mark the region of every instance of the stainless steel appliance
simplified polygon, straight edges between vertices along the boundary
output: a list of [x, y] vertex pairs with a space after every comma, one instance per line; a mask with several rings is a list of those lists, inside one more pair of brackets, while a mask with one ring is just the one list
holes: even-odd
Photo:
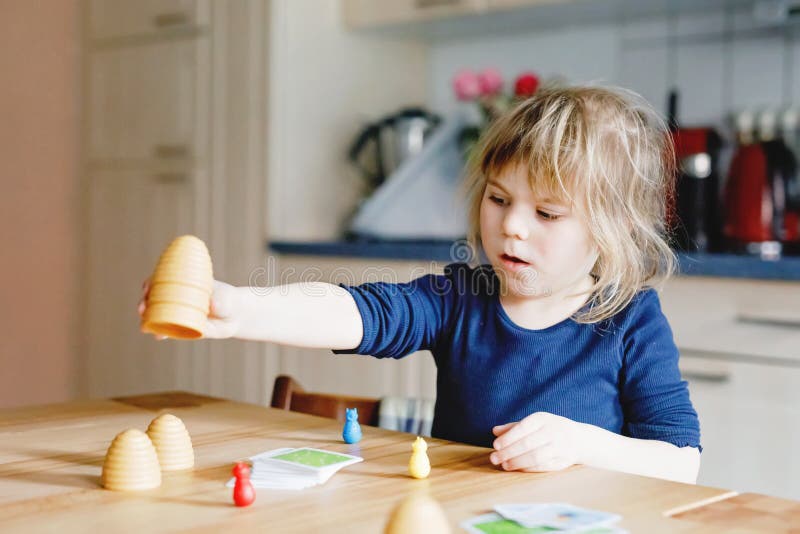
[[432, 133], [440, 122], [440, 117], [421, 108], [407, 108], [366, 126], [356, 137], [349, 151], [349, 159], [360, 169], [371, 190], [376, 188], [403, 163], [410, 158], [420, 153]]

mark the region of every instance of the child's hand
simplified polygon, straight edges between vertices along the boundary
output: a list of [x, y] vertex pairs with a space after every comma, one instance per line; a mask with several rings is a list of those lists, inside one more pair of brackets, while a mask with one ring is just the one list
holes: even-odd
[[586, 425], [546, 412], [537, 412], [520, 421], [494, 427], [493, 432], [497, 437], [493, 444], [495, 451], [490, 456], [490, 461], [495, 465], [501, 465], [504, 470], [511, 471], [515, 470], [535, 472], [560, 470], [580, 462], [583, 455], [582, 444], [586, 441], [582, 435]]
[[[233, 337], [238, 329], [239, 317], [235, 287], [223, 282], [214, 280], [211, 298], [209, 316], [204, 331], [204, 338], [220, 339]], [[150, 280], [146, 279], [142, 287], [142, 296], [138, 306], [138, 312], [141, 317], [146, 310], [150, 287]], [[162, 340], [168, 337], [160, 335], [155, 335], [156, 339]]]

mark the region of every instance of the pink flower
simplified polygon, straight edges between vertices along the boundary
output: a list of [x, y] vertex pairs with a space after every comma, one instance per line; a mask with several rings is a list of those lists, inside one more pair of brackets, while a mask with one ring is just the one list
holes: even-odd
[[514, 92], [516, 97], [527, 97], [533, 95], [536, 91], [539, 85], [539, 79], [533, 72], [527, 72], [518, 76], [515, 82], [515, 88]]
[[457, 73], [453, 80], [453, 87], [456, 95], [459, 100], [466, 101], [472, 100], [481, 95], [481, 84], [477, 75], [470, 70], [464, 69]]
[[486, 96], [491, 96], [500, 92], [503, 87], [503, 79], [499, 71], [493, 68], [486, 68], [478, 76], [479, 83], [480, 87], [481, 95]]

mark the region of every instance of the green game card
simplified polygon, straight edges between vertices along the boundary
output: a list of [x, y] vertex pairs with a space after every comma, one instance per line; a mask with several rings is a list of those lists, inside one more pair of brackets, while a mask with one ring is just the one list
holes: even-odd
[[322, 468], [352, 460], [352, 456], [343, 455], [317, 449], [304, 448], [294, 450], [290, 452], [279, 454], [270, 458], [302, 465], [307, 467], [316, 468]]
[[492, 513], [477, 517], [462, 524], [465, 529], [472, 533], [479, 534], [540, 534], [556, 532], [560, 529], [550, 527], [542, 526], [527, 528], [514, 521], [506, 519], [496, 514]]

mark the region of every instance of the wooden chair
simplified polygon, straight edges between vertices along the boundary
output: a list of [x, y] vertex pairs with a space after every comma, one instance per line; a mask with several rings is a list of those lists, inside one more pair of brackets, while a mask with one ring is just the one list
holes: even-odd
[[380, 400], [375, 398], [358, 397], [321, 393], [306, 392], [297, 381], [286, 375], [280, 375], [275, 379], [271, 403], [271, 407], [292, 411], [332, 418], [344, 423], [346, 416], [346, 408], [358, 408], [358, 423], [374, 426], [378, 426], [378, 416]]

